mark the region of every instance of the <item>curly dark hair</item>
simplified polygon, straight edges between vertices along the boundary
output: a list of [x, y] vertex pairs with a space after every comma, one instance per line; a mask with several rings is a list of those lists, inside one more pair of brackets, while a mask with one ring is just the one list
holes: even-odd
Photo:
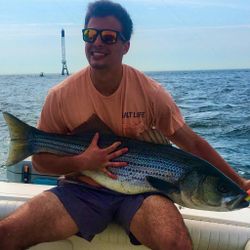
[[85, 27], [87, 27], [89, 20], [93, 17], [102, 17], [113, 16], [121, 23], [122, 29], [122, 33], [126, 40], [127, 41], [129, 41], [131, 37], [133, 30], [133, 23], [130, 16], [126, 10], [126, 9], [121, 6], [120, 4], [107, 0], [99, 0], [89, 4], [88, 7], [85, 19]]

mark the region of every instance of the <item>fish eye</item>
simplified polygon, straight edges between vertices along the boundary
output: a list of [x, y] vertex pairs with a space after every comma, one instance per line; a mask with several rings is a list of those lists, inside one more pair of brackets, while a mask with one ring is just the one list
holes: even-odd
[[228, 193], [229, 191], [229, 189], [225, 184], [221, 183], [219, 185], [218, 183], [217, 189], [219, 192], [224, 193]]

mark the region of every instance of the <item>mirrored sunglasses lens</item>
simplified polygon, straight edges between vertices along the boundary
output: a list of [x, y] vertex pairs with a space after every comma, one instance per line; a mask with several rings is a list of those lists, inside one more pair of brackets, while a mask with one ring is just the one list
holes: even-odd
[[101, 32], [101, 35], [102, 41], [108, 44], [112, 44], [116, 43], [117, 39], [117, 33], [113, 31], [105, 31], [105, 30]]
[[97, 31], [92, 29], [85, 29], [83, 32], [83, 40], [87, 42], [91, 42], [90, 43], [94, 42], [97, 36]]

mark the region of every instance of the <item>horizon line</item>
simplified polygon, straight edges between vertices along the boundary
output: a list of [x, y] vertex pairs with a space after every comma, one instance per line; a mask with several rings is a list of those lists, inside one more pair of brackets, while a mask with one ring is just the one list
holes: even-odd
[[[200, 69], [184, 69], [166, 70], [138, 70], [145, 73], [162, 72], [186, 72], [211, 71], [222, 71], [245, 70], [250, 70], [250, 66], [249, 68], [222, 68]], [[42, 73], [44, 74], [43, 78], [44, 77], [47, 75], [55, 75], [68, 76], [66, 75], [61, 75], [61, 74], [59, 71], [58, 73], [54, 72], [48, 72], [48, 73], [41, 71], [42, 72], [32, 73], [0, 73], [0, 76], [4, 76], [21, 75], [36, 75], [41, 77], [40, 74]], [[82, 69], [77, 70], [69, 74], [69, 76], [77, 72]]]

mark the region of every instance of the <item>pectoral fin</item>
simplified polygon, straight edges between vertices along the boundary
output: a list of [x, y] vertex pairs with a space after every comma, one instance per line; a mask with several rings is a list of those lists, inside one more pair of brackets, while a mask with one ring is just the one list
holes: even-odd
[[146, 176], [146, 178], [150, 185], [160, 191], [167, 195], [168, 194], [175, 192], [179, 192], [179, 187], [173, 184], [158, 178], [151, 176]]

